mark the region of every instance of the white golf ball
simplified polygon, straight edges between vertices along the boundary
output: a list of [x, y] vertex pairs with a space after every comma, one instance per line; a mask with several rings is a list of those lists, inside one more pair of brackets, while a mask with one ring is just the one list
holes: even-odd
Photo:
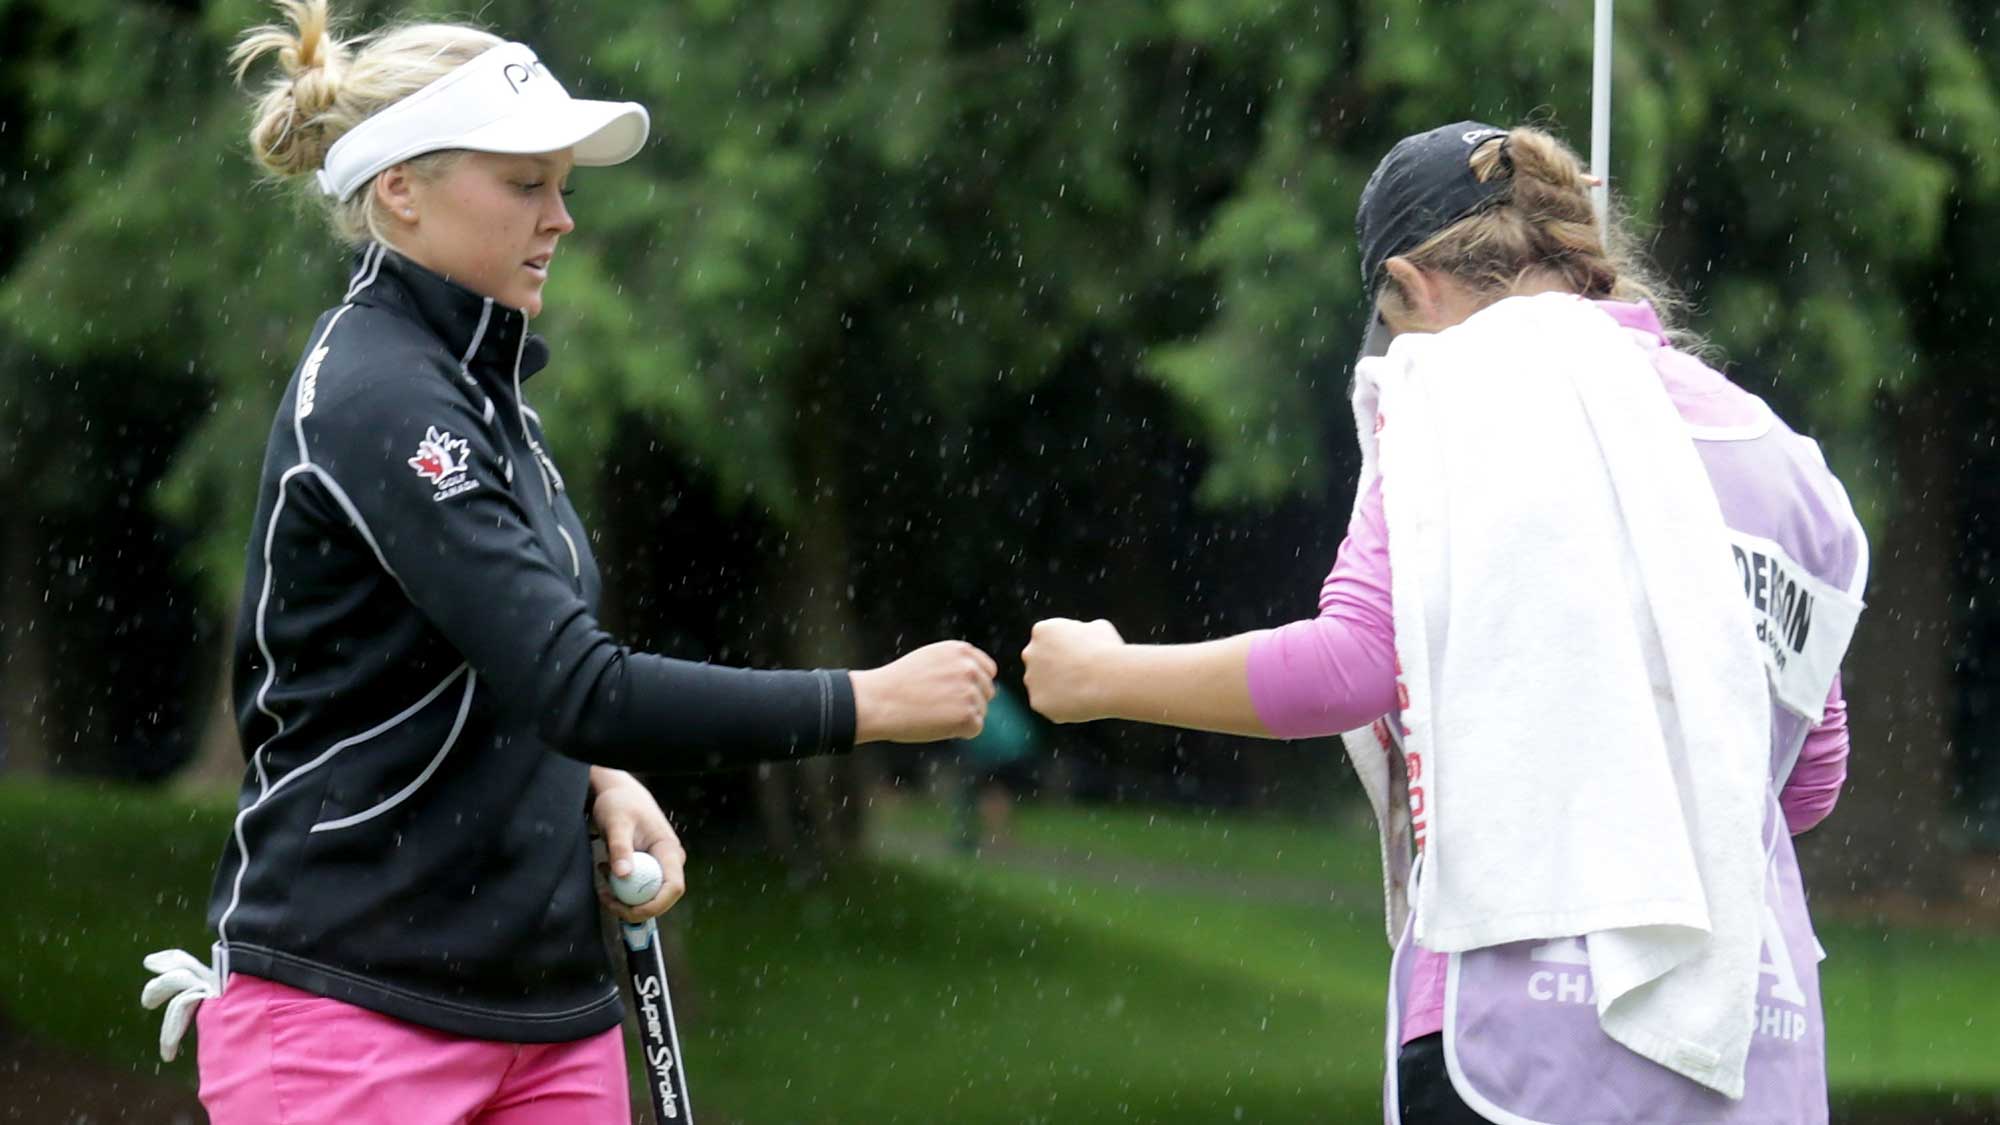
[[609, 882], [613, 894], [623, 903], [629, 905], [638, 905], [649, 901], [658, 894], [663, 882], [663, 874], [660, 864], [649, 853], [635, 851], [630, 857], [632, 869], [630, 874], [625, 876], [611, 875]]

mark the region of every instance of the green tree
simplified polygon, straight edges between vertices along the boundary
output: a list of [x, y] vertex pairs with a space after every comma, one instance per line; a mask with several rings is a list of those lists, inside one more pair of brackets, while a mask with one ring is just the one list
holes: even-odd
[[[9, 531], [0, 544], [0, 704], [13, 768], [104, 768], [113, 726], [133, 717], [132, 702], [109, 684], [149, 693], [167, 679], [133, 666], [115, 646], [138, 628], [150, 642], [164, 624], [184, 643], [196, 643], [183, 589], [172, 581], [137, 573], [168, 561], [155, 538], [165, 534], [151, 515], [151, 487], [207, 388], [173, 326], [190, 310], [157, 282], [176, 265], [179, 165], [171, 159], [194, 110], [209, 99], [216, 80], [180, 52], [199, 41], [199, 29], [188, 13], [164, 6], [12, 0], [0, 4], [0, 36], [10, 44], [10, 64], [0, 79], [0, 206], [9, 220], [0, 234], [0, 277], [6, 281], [0, 325], [0, 488], [9, 498]], [[149, 189], [135, 194], [135, 136], [152, 162]], [[175, 712], [173, 700], [138, 706], [139, 716]], [[136, 330], [121, 321], [127, 310], [148, 320]], [[143, 732], [121, 728], [115, 741], [138, 742]], [[107, 613], [120, 599], [128, 604], [122, 620]]]
[[[939, 620], [1003, 645], [1040, 609], [1114, 608], [1137, 629], [1181, 637], [1257, 624], [1310, 603], [1256, 590], [1248, 575], [1308, 594], [1339, 532], [1351, 449], [1343, 391], [1363, 306], [1349, 220], [1367, 171], [1398, 135], [1462, 117], [1545, 120], [1578, 139], [1588, 123], [1588, 5], [1432, 5], [1413, 0], [1140, 2], [780, 0], [576, 6], [502, 0], [482, 17], [537, 46], [574, 89], [648, 103], [657, 138], [631, 165], [578, 175], [580, 231], [565, 243], [544, 320], [558, 364], [545, 390], [554, 445], [613, 549], [614, 617], [642, 636], [662, 630], [645, 607], [697, 601], [669, 590], [677, 563], [699, 558], [739, 569], [709, 623], [679, 635], [692, 655], [841, 666], [884, 658]], [[1988, 14], [1972, 3], [1628, 1], [1619, 8], [1614, 186], [1739, 377], [1825, 444], [1877, 543], [1875, 605], [1851, 665], [1857, 737], [1849, 879], [1896, 879], [1919, 865], [1941, 822], [1952, 588], [1934, 578], [1952, 545], [1950, 413], [1992, 342], [1993, 269], [1979, 249], [2000, 195], [2000, 118]], [[264, 428], [306, 319], [329, 299], [339, 266], [319, 227], [252, 182], [242, 154], [243, 99], [221, 76], [228, 39], [269, 12], [248, 0], [192, 7], [9, 2], [0, 15], [34, 28], [29, 65], [0, 94], [30, 122], [23, 157], [39, 234], [0, 259], [0, 316], [13, 389], [1, 429], [22, 444], [128, 390], [120, 364], [203, 397], [199, 424], [161, 435], [178, 445], [158, 502], [194, 534], [183, 559], [218, 614], [234, 603]], [[858, 783], [822, 764], [765, 783], [774, 827], [797, 800], [806, 838], [845, 839]], [[668, 513], [657, 491], [696, 498]]]

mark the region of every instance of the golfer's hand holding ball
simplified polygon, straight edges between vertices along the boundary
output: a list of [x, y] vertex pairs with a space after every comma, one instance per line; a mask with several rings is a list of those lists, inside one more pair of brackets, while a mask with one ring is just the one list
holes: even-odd
[[1111, 717], [1105, 685], [1115, 674], [1115, 662], [1125, 643], [1118, 631], [1108, 620], [1083, 621], [1053, 617], [1036, 623], [1022, 657], [1025, 666], [1024, 681], [1033, 710], [1058, 723], [1084, 722]]
[[945, 641], [927, 645], [879, 668], [850, 672], [856, 717], [855, 743], [881, 742], [918, 743], [974, 737], [982, 730], [988, 702], [992, 699], [997, 668], [992, 658], [976, 647], [961, 641]]
[[[599, 897], [607, 909], [624, 921], [639, 923], [667, 912], [685, 893], [685, 852], [675, 832], [649, 790], [628, 773], [592, 766], [592, 819], [605, 844], [604, 882], [599, 885]], [[621, 885], [627, 894], [645, 882], [652, 882], [652, 892], [636, 902], [618, 892]], [[650, 863], [651, 879], [640, 880]]]

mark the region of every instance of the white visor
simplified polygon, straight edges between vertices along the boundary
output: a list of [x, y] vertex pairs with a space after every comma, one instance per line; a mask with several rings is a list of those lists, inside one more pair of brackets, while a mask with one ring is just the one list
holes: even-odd
[[578, 166], [605, 166], [621, 163], [637, 153], [648, 135], [649, 115], [638, 103], [572, 99], [527, 45], [511, 42], [492, 48], [407, 97], [362, 121], [334, 144], [316, 178], [323, 193], [344, 200], [385, 169], [429, 152], [456, 149], [515, 154], [538, 154], [570, 149]]

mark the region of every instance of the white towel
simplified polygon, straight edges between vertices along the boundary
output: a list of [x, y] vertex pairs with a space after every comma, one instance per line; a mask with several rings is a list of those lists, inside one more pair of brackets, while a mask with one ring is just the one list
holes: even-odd
[[[1728, 1096], [1740, 1097], [1753, 1024], [1763, 887], [1760, 827], [1768, 786], [1768, 691], [1728, 549], [1720, 509], [1692, 442], [1642, 349], [1609, 316], [1573, 295], [1505, 299], [1441, 334], [1407, 334], [1358, 368], [1355, 407], [1365, 461], [1360, 496], [1380, 472], [1391, 562], [1397, 650], [1405, 691], [1403, 752], [1424, 785], [1425, 872], [1416, 903], [1418, 942], [1439, 953], [1584, 934], [1603, 1031], [1631, 1049]], [[1354, 755], [1389, 834], [1407, 794], [1383, 791], [1378, 738], [1365, 730], [1348, 737]], [[1402, 911], [1392, 865], [1390, 921]]]

